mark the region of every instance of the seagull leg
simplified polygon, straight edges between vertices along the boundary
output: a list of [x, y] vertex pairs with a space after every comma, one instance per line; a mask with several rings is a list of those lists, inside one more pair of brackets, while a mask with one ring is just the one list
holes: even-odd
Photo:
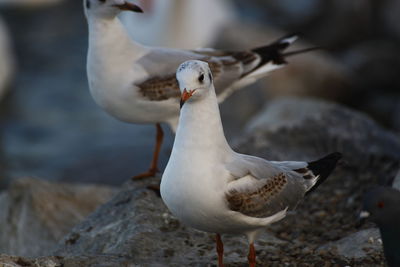
[[220, 234], [216, 234], [216, 249], [218, 256], [218, 267], [224, 267], [223, 260], [223, 250], [224, 252], [223, 246], [223, 242], [222, 242]]
[[156, 125], [157, 132], [156, 137], [156, 143], [152, 161], [151, 160], [151, 165], [148, 171], [132, 177], [133, 180], [141, 179], [155, 176], [158, 171], [159, 173], [159, 170], [157, 166], [158, 164], [159, 153], [160, 153], [162, 143], [164, 134], [161, 126], [159, 122]]
[[254, 243], [250, 243], [249, 249], [248, 260], [249, 263], [249, 267], [255, 267], [256, 265], [256, 254], [254, 246]]

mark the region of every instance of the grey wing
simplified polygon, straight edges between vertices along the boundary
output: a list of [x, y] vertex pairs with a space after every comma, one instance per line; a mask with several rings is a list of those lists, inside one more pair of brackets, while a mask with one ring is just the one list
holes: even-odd
[[153, 48], [146, 54], [136, 61], [148, 74], [145, 80], [136, 82], [135, 85], [138, 86], [142, 95], [150, 100], [156, 101], [179, 97], [179, 87], [175, 77], [176, 70], [183, 61], [198, 59], [208, 62], [213, 75], [217, 95], [223, 94], [231, 86], [245, 75], [249, 71], [253, 69], [262, 60], [255, 53], [249, 52], [229, 52], [213, 50], [201, 50], [191, 51], [157, 48]]
[[[240, 212], [248, 216], [261, 218], [270, 216], [286, 208], [294, 209], [298, 203], [302, 200], [305, 194], [315, 181], [314, 179], [304, 179], [302, 174], [290, 169], [286, 164], [279, 165], [260, 158], [238, 154], [239, 157], [227, 164], [227, 169], [236, 179], [228, 184], [228, 188], [226, 192], [226, 198], [229, 208], [234, 211]], [[304, 164], [300, 162], [292, 164], [297, 167]]]

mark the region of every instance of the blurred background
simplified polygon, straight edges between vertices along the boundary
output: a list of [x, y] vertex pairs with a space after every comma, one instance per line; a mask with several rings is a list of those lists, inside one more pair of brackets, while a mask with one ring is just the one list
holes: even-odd
[[[290, 95], [321, 98], [341, 103], [366, 113], [385, 127], [395, 132], [400, 133], [400, 17], [400, 0], [279, 0], [230, 0], [135, 0], [145, 10], [144, 14], [122, 14], [121, 18], [132, 36], [137, 40], [146, 44], [193, 49], [207, 46], [228, 49], [247, 49], [265, 44], [285, 34], [296, 32], [301, 33], [301, 39], [293, 49], [310, 46], [323, 46], [324, 50], [290, 58], [290, 65], [273, 73], [258, 83], [237, 92], [222, 104], [221, 108], [227, 137], [232, 141], [239, 137], [246, 122], [272, 99]], [[2, 189], [13, 179], [27, 176], [60, 181], [97, 183], [119, 185], [135, 174], [147, 170], [153, 150], [155, 130], [153, 125], [132, 125], [117, 121], [96, 105], [90, 96], [86, 76], [87, 29], [80, 0], [0, 0], [0, 184]], [[161, 155], [161, 167], [164, 168], [172, 146], [173, 134], [164, 124], [166, 135]]]

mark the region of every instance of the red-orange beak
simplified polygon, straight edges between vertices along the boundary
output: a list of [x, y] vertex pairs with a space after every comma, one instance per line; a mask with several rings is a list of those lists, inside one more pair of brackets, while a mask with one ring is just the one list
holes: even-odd
[[182, 108], [182, 107], [187, 100], [191, 97], [196, 90], [197, 89], [187, 91], [186, 88], [183, 91], [182, 96], [181, 94], [180, 108]]
[[143, 10], [138, 6], [132, 3], [126, 2], [124, 4], [116, 5], [115, 6], [119, 8], [121, 10], [126, 11], [130, 11], [139, 13], [143, 13]]

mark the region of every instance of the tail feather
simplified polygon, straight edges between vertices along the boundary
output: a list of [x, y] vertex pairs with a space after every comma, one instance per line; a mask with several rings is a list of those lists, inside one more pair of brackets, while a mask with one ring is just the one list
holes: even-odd
[[313, 191], [322, 183], [323, 183], [335, 168], [337, 164], [337, 162], [341, 159], [342, 155], [342, 154], [338, 152], [334, 152], [316, 161], [310, 162], [308, 164], [307, 168], [312, 171], [315, 176], [319, 176], [319, 178], [315, 185], [308, 191], [307, 190], [306, 195]]
[[274, 64], [279, 65], [285, 64], [287, 63], [282, 53], [285, 49], [289, 47], [298, 37], [296, 34], [291, 34], [281, 38], [273, 43], [268, 45], [252, 49], [252, 53], [253, 51], [261, 56], [261, 61], [258, 66], [259, 67], [263, 66], [266, 63], [272, 61]]

